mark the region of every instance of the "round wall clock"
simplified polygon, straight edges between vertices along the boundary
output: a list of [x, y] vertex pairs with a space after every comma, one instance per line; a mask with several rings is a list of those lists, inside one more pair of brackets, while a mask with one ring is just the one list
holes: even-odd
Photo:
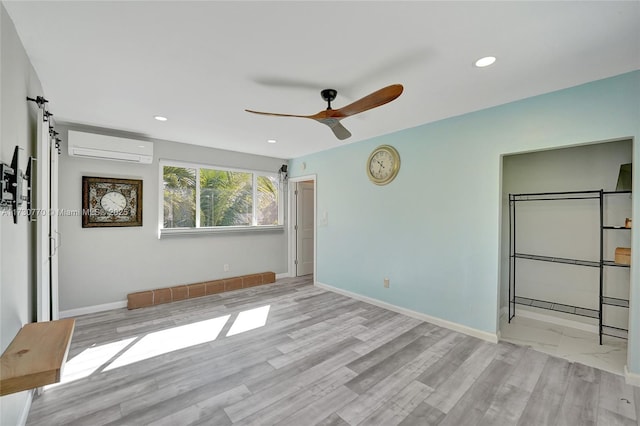
[[388, 145], [381, 145], [374, 149], [370, 155], [367, 162], [367, 173], [369, 178], [374, 184], [381, 185], [385, 185], [392, 181], [396, 176], [400, 168], [400, 156], [396, 149]]
[[83, 187], [82, 194], [83, 198], [82, 227], [113, 227], [142, 226], [142, 180], [135, 180], [83, 176]]

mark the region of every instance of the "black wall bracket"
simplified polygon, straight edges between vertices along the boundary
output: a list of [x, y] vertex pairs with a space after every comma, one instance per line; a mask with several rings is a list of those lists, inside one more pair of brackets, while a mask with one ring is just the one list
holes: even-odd
[[[11, 209], [14, 223], [18, 222], [19, 211], [18, 209], [26, 200], [27, 204], [27, 211], [30, 222], [33, 218], [32, 211], [32, 185], [33, 169], [32, 164], [34, 159], [30, 156], [26, 173], [23, 173], [19, 168], [20, 147], [16, 145], [11, 163], [12, 164], [0, 163], [0, 207], [3, 209]], [[23, 195], [23, 187], [26, 183], [27, 195]]]

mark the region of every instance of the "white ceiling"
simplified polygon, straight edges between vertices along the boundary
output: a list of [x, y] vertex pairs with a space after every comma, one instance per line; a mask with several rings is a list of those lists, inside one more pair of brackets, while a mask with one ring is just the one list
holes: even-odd
[[[437, 120], [635, 70], [640, 68], [640, 1], [470, 2], [265, 2], [163, 1], [127, 2], [49, 1], [41, 2], [3, 1], [43, 86], [56, 120], [131, 131], [157, 138], [282, 158], [293, 158]], [[281, 113], [313, 114], [327, 107], [318, 92], [324, 88], [338, 89], [335, 109], [394, 82], [404, 84], [404, 92], [395, 102], [341, 121], [354, 135], [341, 143], [325, 125], [306, 119], [259, 116], [246, 113], [244, 108]], [[472, 65], [477, 58], [488, 55], [499, 58], [493, 66], [479, 70]], [[169, 117], [164, 124], [153, 119], [154, 114]], [[267, 144], [266, 139], [277, 139], [277, 144]]]

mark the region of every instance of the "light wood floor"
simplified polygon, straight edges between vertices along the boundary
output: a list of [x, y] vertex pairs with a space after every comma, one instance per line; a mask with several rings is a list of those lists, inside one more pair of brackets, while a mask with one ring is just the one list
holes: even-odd
[[[275, 284], [131, 311], [123, 309], [78, 317], [63, 384], [48, 389], [33, 401], [28, 425], [271, 425], [492, 425], [638, 425], [640, 390], [626, 385], [620, 376], [507, 343], [493, 344], [314, 287], [309, 279], [285, 279]], [[259, 320], [266, 318], [266, 324], [245, 332], [251, 318]]]

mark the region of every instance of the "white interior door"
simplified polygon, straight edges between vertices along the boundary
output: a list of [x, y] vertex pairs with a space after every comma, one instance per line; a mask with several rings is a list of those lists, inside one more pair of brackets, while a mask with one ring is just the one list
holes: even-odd
[[296, 235], [296, 276], [300, 276], [312, 274], [314, 270], [314, 184], [313, 181], [296, 182], [296, 223], [295, 227]]
[[59, 319], [58, 288], [58, 248], [60, 245], [60, 235], [58, 225], [58, 168], [59, 160], [56, 145], [55, 137], [50, 137], [50, 207], [52, 214], [49, 215], [50, 227], [50, 304], [51, 320]]
[[49, 211], [50, 205], [50, 139], [48, 122], [44, 120], [44, 110], [39, 107], [37, 123], [38, 127], [36, 156], [36, 182], [35, 189], [36, 195], [35, 206], [37, 210], [36, 219], [36, 260], [37, 308], [36, 317], [38, 322], [51, 320], [50, 252], [51, 248]]

